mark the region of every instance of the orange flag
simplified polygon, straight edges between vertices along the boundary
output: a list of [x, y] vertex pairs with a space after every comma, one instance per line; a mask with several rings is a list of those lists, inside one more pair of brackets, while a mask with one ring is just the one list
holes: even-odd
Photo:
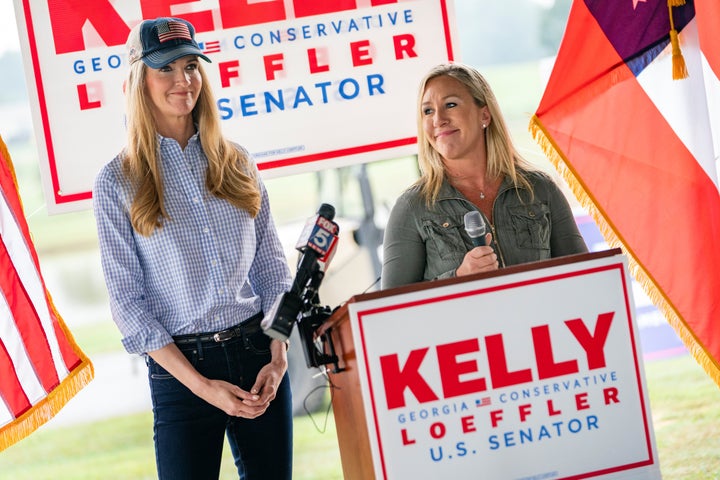
[[621, 246], [630, 259], [632, 272], [696, 359], [716, 383], [720, 384], [720, 205], [718, 165], [720, 150], [720, 46], [715, 33], [720, 23], [720, 2], [715, 0], [576, 0], [572, 5], [564, 38], [544, 95], [530, 125], [531, 132], [594, 218], [611, 246]]

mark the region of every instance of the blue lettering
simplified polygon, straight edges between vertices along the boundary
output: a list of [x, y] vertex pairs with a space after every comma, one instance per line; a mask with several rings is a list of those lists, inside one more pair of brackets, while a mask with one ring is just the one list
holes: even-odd
[[308, 95], [307, 91], [301, 86], [299, 86], [296, 93], [293, 108], [297, 108], [300, 103], [306, 103], [310, 106], [314, 105]]
[[257, 47], [261, 46], [264, 42], [262, 35], [258, 33], [253, 33], [250, 38], [251, 43], [252, 45]]
[[442, 447], [438, 447], [438, 455], [436, 458], [435, 453], [433, 446], [430, 449], [430, 455], [432, 460], [436, 462], [438, 462], [442, 460], [443, 456]]
[[226, 98], [222, 98], [217, 101], [218, 108], [221, 115], [221, 119], [224, 120], [230, 119], [233, 115], [233, 111], [231, 107], [228, 106], [230, 100]]
[[[339, 87], [339, 92], [342, 98], [349, 100], [354, 98], [358, 96], [359, 92], [359, 86], [358, 82], [351, 78], [348, 78], [341, 81]], [[352, 93], [347, 93], [345, 87], [348, 84], [352, 85], [353, 89]]]
[[251, 116], [259, 114], [255, 108], [254, 95], [240, 95], [240, 109], [243, 116]]
[[384, 94], [385, 92], [383, 88], [384, 79], [382, 75], [378, 74], [372, 74], [367, 76], [367, 83], [370, 96], [374, 95], [376, 91], [380, 94]]
[[273, 92], [264, 92], [266, 111], [268, 113], [272, 111], [271, 103], [281, 111], [285, 110], [284, 98], [282, 92], [279, 88], [277, 91], [277, 97], [273, 97]]

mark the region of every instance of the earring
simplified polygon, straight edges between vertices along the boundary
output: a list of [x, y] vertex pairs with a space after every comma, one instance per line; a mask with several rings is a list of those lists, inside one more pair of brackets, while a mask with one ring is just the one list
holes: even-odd
[[486, 128], [486, 124], [484, 122], [482, 125], [483, 130], [484, 129]]

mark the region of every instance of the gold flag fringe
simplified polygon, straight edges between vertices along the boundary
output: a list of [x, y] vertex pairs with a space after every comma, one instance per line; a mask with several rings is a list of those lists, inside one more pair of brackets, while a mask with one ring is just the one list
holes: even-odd
[[[70, 399], [74, 396], [94, 378], [94, 368], [90, 360], [82, 351], [76, 343], [73, 336], [65, 324], [57, 310], [47, 289], [45, 289], [46, 300], [67, 340], [78, 357], [80, 361], [56, 387], [44, 398], [19, 417], [8, 424], [0, 428], [0, 452], [23, 439], [47, 422], [65, 406]], [[4, 142], [0, 135], [0, 153], [7, 165], [12, 175], [16, 191], [18, 191], [18, 185], [10, 155]]]
[[74, 396], [93, 379], [94, 373], [92, 364], [88, 361], [83, 361], [54, 389], [43, 399], [18, 418], [0, 429], [0, 451], [5, 449], [25, 438], [47, 422], [65, 406], [70, 399]]
[[537, 115], [533, 115], [529, 127], [530, 133], [559, 173], [564, 179], [579, 202], [585, 208], [595, 221], [609, 246], [613, 248], [619, 247], [628, 258], [630, 273], [641, 286], [655, 306], [661, 311], [668, 322], [676, 332], [683, 343], [695, 359], [716, 384], [720, 387], [720, 364], [702, 346], [697, 337], [688, 326], [671, 301], [657, 285], [653, 277], [638, 260], [632, 249], [623, 240], [621, 236], [613, 227], [611, 221], [589, 192], [584, 184], [546, 130]]

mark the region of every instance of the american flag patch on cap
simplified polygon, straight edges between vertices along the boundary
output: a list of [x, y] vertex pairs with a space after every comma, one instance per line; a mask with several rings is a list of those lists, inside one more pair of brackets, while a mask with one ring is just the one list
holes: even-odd
[[158, 23], [157, 28], [158, 38], [161, 43], [171, 40], [180, 39], [184, 39], [192, 42], [192, 37], [187, 25], [181, 22], [173, 21]]

